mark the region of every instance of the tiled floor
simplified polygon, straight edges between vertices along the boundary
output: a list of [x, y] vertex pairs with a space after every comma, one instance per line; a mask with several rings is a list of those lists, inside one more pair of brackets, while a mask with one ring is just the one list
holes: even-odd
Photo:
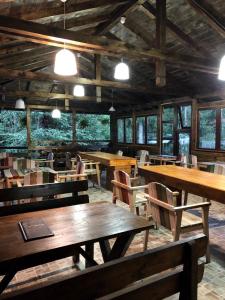
[[[198, 294], [199, 292], [199, 300], [203, 300], [225, 299], [225, 245], [224, 241], [225, 237], [225, 205], [211, 201], [212, 203], [210, 210], [210, 232], [211, 258], [211, 263], [205, 266], [205, 271], [203, 280], [199, 285]], [[19, 289], [24, 286], [35, 285], [56, 278], [62, 278], [77, 271], [74, 267], [71, 256], [68, 258], [25, 270], [17, 273], [6, 292]], [[150, 232], [148, 248], [153, 248], [172, 241], [171, 234], [163, 229], [156, 230], [152, 229]], [[89, 188], [89, 194], [91, 202], [104, 200], [111, 201], [112, 193], [102, 188]], [[127, 253], [127, 255], [142, 251], [143, 245], [143, 233], [138, 234], [132, 243], [132, 244]], [[192, 195], [189, 195], [188, 201], [193, 202], [201, 200], [200, 198]], [[96, 247], [96, 259], [99, 263], [102, 261], [97, 246]], [[179, 299], [176, 295], [169, 299]]]

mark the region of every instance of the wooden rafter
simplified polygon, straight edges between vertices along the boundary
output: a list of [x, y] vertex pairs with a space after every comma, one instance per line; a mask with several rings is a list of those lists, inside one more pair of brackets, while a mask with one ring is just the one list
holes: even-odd
[[[207, 57], [211, 56], [210, 52], [205, 49], [205, 47], [203, 47], [197, 43], [188, 35], [183, 31], [176, 25], [167, 18], [166, 21], [166, 25], [169, 30], [173, 33], [183, 42], [184, 42], [193, 49], [199, 53], [200, 53]], [[145, 2], [143, 5], [144, 8], [155, 17], [156, 17], [156, 10], [154, 6], [152, 6], [149, 2]]]
[[214, 7], [204, 0], [187, 0], [190, 5], [195, 9], [197, 13], [204, 17], [204, 18], [209, 25], [224, 38], [225, 36], [225, 23], [224, 18], [222, 18], [219, 14], [214, 8], [212, 8]]
[[[77, 34], [70, 31], [56, 28], [52, 28], [48, 26], [27, 21], [20, 20], [3, 16], [0, 16], [0, 31], [11, 35], [17, 38], [22, 38], [36, 43], [55, 46], [58, 47], [63, 47], [63, 42], [66, 41], [66, 48], [72, 49], [78, 51], [105, 55], [110, 56], [123, 56], [132, 57], [139, 60], [141, 59], [158, 58], [162, 60], [166, 60], [166, 62], [175, 64], [179, 67], [187, 68], [191, 68], [197, 71], [210, 73], [214, 74], [218, 74], [218, 68], [213, 66], [213, 64], [206, 59], [202, 59], [194, 57], [181, 55], [170, 53], [165, 53], [159, 50], [154, 49], [148, 50], [125, 46], [124, 43], [113, 41], [103, 37], [94, 37]], [[212, 62], [217, 66], [219, 62]]]

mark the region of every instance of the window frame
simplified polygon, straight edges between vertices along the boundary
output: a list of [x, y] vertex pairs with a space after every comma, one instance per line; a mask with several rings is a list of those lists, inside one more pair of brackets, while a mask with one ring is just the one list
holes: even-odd
[[[116, 140], [118, 144], [130, 144], [130, 145], [134, 143], [134, 134], [133, 130], [134, 126], [133, 125], [133, 120], [132, 116], [128, 116], [124, 117], [117, 117], [116, 120]], [[132, 119], [132, 142], [127, 142], [126, 133], [126, 128], [125, 124], [126, 120], [125, 122], [126, 119]], [[123, 142], [119, 142], [118, 139], [118, 120], [123, 120], [123, 138], [124, 136]]]

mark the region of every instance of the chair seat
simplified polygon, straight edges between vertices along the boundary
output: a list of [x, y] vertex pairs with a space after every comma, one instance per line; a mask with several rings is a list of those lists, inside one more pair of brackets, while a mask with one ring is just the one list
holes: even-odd
[[147, 193], [142, 192], [138, 192], [136, 196], [136, 198], [135, 203], [138, 204], [146, 204], [147, 202], [148, 197], [149, 197]]
[[198, 226], [199, 225], [200, 229], [203, 224], [202, 222], [202, 218], [195, 215], [189, 212], [185, 211], [182, 216], [181, 228], [194, 227]]

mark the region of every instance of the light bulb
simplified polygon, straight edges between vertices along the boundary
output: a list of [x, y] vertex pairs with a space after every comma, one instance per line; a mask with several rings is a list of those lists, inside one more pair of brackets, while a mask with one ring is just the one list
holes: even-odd
[[72, 52], [67, 49], [63, 49], [56, 53], [55, 59], [54, 72], [59, 75], [66, 76], [71, 76], [77, 74], [77, 65], [76, 58], [73, 52]]
[[85, 90], [83, 85], [75, 85], [74, 87], [73, 94], [74, 96], [81, 97], [85, 96]]
[[224, 55], [221, 60], [220, 65], [218, 77], [219, 80], [221, 80], [225, 81], [225, 55]]
[[52, 118], [61, 118], [61, 113], [59, 109], [55, 108], [52, 112]]
[[120, 80], [128, 80], [130, 76], [129, 75], [129, 69], [128, 65], [123, 62], [120, 62], [120, 63], [116, 65], [114, 74], [114, 78]]

